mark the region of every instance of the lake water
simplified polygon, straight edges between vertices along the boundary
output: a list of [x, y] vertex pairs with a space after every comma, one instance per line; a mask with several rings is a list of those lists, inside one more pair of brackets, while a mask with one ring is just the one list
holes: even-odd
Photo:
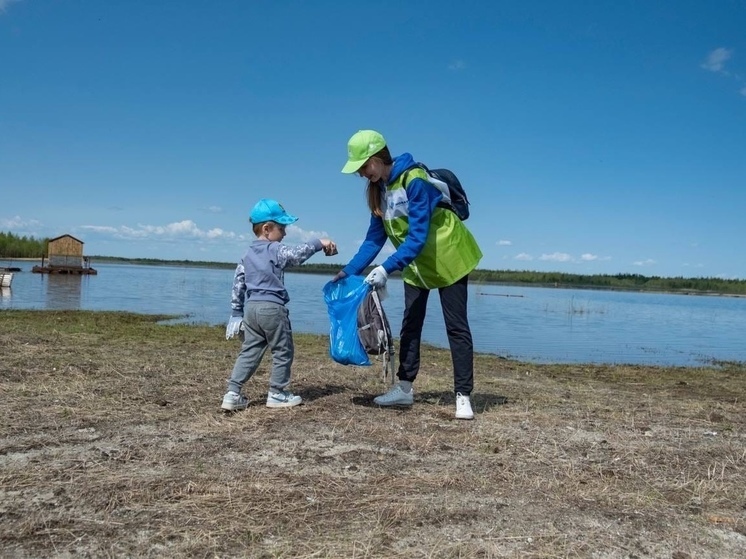
[[[746, 298], [700, 296], [485, 285], [472, 284], [469, 290], [469, 312], [476, 351], [538, 363], [621, 363], [695, 366], [719, 361], [746, 361]], [[97, 276], [36, 275], [29, 270], [37, 262], [0, 261], [0, 266], [19, 266], [24, 271], [15, 273], [11, 289], [0, 290], [0, 309], [64, 309], [111, 310], [180, 315], [179, 322], [225, 324], [230, 313], [230, 300], [233, 271], [187, 267], [92, 264], [99, 271]], [[330, 278], [321, 274], [286, 274], [286, 283], [291, 299], [289, 306], [294, 331], [328, 335], [329, 321], [321, 289]], [[448, 347], [437, 292], [432, 292], [422, 340], [434, 345]], [[400, 280], [393, 279], [388, 282], [389, 297], [384, 303], [393, 331], [398, 334], [403, 307], [403, 288]]]

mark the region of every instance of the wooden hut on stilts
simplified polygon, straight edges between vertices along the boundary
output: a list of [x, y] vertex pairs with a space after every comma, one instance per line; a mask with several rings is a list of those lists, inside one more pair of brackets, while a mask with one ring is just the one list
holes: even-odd
[[48, 247], [47, 261], [45, 261], [43, 256], [41, 266], [33, 266], [32, 273], [61, 274], [94, 275], [98, 272], [90, 266], [89, 258], [83, 255], [83, 241], [67, 234], [49, 240]]

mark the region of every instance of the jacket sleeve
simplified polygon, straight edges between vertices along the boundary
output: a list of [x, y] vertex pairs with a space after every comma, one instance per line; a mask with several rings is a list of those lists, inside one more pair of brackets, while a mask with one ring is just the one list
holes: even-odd
[[245, 270], [243, 261], [240, 261], [235, 271], [232, 289], [231, 306], [232, 311], [230, 316], [239, 317], [243, 317], [244, 305], [244, 300], [246, 291], [245, 276]]
[[277, 264], [280, 269], [284, 269], [289, 266], [299, 265], [307, 260], [317, 252], [322, 250], [323, 246], [320, 239], [314, 239], [312, 242], [304, 243], [294, 246], [290, 246], [279, 244], [277, 254]]
[[374, 260], [385, 244], [388, 238], [383, 225], [383, 220], [372, 213], [369, 226], [366, 236], [357, 253], [351, 260], [342, 270], [346, 275], [359, 275]]
[[398, 270], [402, 270], [414, 260], [421, 252], [427, 240], [432, 213], [438, 202], [442, 197], [439, 191], [425, 180], [418, 178], [414, 178], [407, 184], [408, 216], [408, 232], [404, 241], [391, 256], [389, 256], [383, 264], [384, 269], [389, 273]]

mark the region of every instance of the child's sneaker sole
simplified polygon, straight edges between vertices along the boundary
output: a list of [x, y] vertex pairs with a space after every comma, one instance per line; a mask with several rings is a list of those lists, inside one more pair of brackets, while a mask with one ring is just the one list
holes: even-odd
[[248, 408], [248, 403], [241, 405], [234, 405], [222, 404], [221, 406], [221, 410], [227, 412], [242, 411]]

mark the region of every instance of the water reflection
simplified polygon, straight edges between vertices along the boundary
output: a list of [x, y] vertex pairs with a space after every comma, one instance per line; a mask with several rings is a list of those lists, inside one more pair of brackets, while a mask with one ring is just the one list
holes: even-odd
[[81, 305], [82, 282], [88, 277], [84, 276], [69, 274], [50, 274], [48, 275], [42, 275], [47, 284], [46, 295], [46, 308], [54, 310], [72, 310], [79, 309]]

